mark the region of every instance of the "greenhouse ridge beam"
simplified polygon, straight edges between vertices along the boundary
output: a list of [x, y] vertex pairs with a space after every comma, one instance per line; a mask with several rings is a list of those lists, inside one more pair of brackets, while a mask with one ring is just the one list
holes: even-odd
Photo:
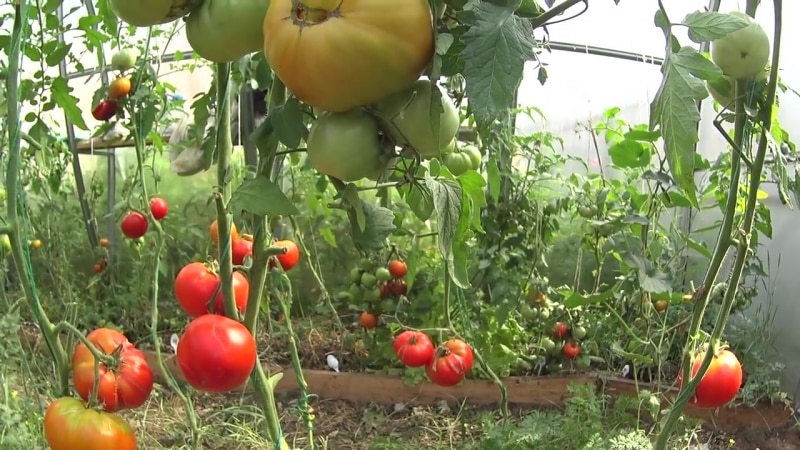
[[[598, 56], [610, 57], [625, 60], [650, 64], [660, 65], [664, 62], [663, 58], [650, 55], [640, 54], [607, 48], [591, 46], [590, 45], [551, 41], [545, 46], [552, 50], [561, 51]], [[70, 73], [66, 76], [67, 80], [95, 75], [101, 71], [97, 68]], [[191, 55], [193, 51], [186, 51], [166, 54], [161, 58], [161, 62], [166, 63], [188, 60], [189, 58], [180, 60], [176, 59], [177, 53], [184, 55]]]

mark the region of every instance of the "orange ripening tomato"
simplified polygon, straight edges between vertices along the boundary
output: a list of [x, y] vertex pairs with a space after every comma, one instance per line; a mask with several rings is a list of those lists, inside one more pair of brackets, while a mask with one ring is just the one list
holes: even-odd
[[[108, 367], [102, 361], [99, 365], [99, 374], [98, 401], [106, 411], [113, 412], [124, 409], [136, 408], [144, 404], [151, 394], [154, 381], [154, 375], [146, 360], [145, 355], [139, 350], [121, 333], [115, 330], [99, 327], [85, 337], [103, 354], [110, 355], [118, 361], [117, 367]], [[73, 379], [76, 391], [86, 402], [90, 399], [95, 381], [95, 358], [89, 349], [82, 343], [76, 346], [72, 358]]]
[[112, 82], [109, 87], [108, 93], [108, 97], [115, 100], [127, 96], [131, 92], [132, 88], [132, 84], [130, 78], [124, 77], [119, 77]]
[[[209, 229], [209, 233], [212, 240], [216, 245], [219, 245], [219, 228], [218, 221], [214, 220], [211, 224]], [[239, 237], [237, 228], [235, 223], [231, 221], [231, 227], [230, 231], [231, 241]]]
[[375, 103], [390, 94], [404, 90], [418, 79], [433, 57], [434, 49], [433, 19], [428, 0], [315, 0], [298, 8], [295, 0], [272, 0], [267, 11], [263, 28], [265, 57], [270, 66], [291, 92], [303, 102], [329, 112], [345, 112], [359, 106]]
[[62, 397], [52, 402], [45, 412], [43, 424], [45, 438], [51, 450], [137, 450], [137, 443], [135, 434], [128, 422], [116, 414], [103, 412], [88, 408], [78, 399], [71, 397]]

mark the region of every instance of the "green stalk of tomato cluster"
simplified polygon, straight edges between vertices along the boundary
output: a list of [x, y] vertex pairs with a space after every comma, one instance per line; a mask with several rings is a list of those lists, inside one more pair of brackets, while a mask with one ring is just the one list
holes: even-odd
[[[758, 193], [767, 152], [768, 136], [772, 121], [772, 110], [777, 88], [778, 70], [772, 70], [767, 88], [767, 99], [763, 107], [764, 114], [761, 125], [761, 133], [755, 157], [750, 170], [748, 194], [741, 232], [742, 236], [738, 241], [736, 257], [733, 266], [728, 288], [723, 299], [723, 305], [718, 315], [711, 337], [709, 346], [698, 372], [690, 382], [685, 384], [672, 407], [656, 440], [654, 450], [665, 450], [672, 431], [689, 399], [696, 389], [710, 365], [736, 298], [739, 283], [748, 254], [754, 224]], [[746, 116], [744, 109], [744, 97], [741, 93], [746, 92], [746, 82], [737, 81], [736, 118], [734, 133], [734, 142], [741, 150], [744, 136], [744, 123]], [[782, 0], [773, 0], [775, 21], [772, 62], [774, 68], [778, 67], [780, 55], [780, 40], [782, 32]], [[738, 177], [732, 177], [728, 203], [725, 213], [726, 218], [735, 216], [735, 200], [738, 196]], [[754, 16], [758, 5], [758, 0], [748, 0], [746, 10], [747, 15]], [[690, 380], [692, 358], [687, 358], [683, 373], [684, 379]], [[703, 300], [702, 309], [707, 305], [714, 277], [706, 286], [707, 290]], [[702, 313], [699, 317], [695, 317], [691, 328], [698, 331]], [[732, 239], [729, 229], [728, 234], [720, 236], [720, 240], [726, 239], [729, 246]], [[735, 150], [731, 156], [741, 165], [740, 157]], [[726, 252], [728, 247], [717, 247], [716, 252]]]
[[53, 324], [48, 317], [38, 296], [31, 267], [26, 262], [23, 252], [23, 246], [19, 231], [18, 190], [18, 179], [21, 162], [21, 131], [19, 85], [19, 74], [21, 69], [22, 49], [28, 30], [28, 21], [26, 17], [29, 6], [26, 0], [17, 0], [9, 56], [9, 64], [6, 79], [7, 113], [9, 148], [9, 156], [5, 184], [7, 195], [7, 217], [9, 224], [9, 237], [14, 264], [24, 280], [22, 284], [24, 292], [53, 360], [58, 380], [58, 396], [69, 394], [69, 380], [70, 370], [68, 356]]

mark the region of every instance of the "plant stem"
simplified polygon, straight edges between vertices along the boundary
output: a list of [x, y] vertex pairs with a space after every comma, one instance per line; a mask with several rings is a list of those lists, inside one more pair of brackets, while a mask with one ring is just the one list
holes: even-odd
[[6, 78], [7, 115], [9, 142], [9, 155], [5, 186], [7, 194], [7, 216], [9, 227], [9, 237], [13, 259], [18, 272], [26, 278], [21, 282], [24, 292], [53, 360], [58, 381], [57, 387], [59, 396], [68, 395], [70, 370], [67, 354], [55, 331], [55, 327], [48, 317], [39, 299], [32, 270], [25, 255], [20, 234], [19, 211], [19, 198], [25, 194], [18, 191], [21, 157], [21, 123], [19, 113], [20, 102], [19, 93], [19, 76], [21, 69], [22, 46], [25, 41], [28, 21], [25, 16], [29, 7], [26, 0], [16, 0], [15, 15], [11, 39], [8, 70]]
[[[773, 0], [775, 20], [772, 61], [773, 67], [767, 87], [767, 99], [762, 109], [761, 136], [749, 176], [748, 196], [741, 231], [741, 236], [738, 240], [736, 256], [722, 306], [711, 334], [710, 343], [701, 365], [694, 378], [683, 386], [665, 421], [654, 447], [655, 450], [665, 450], [670, 435], [686, 404], [709, 367], [716, 352], [717, 345], [721, 337], [734, 302], [745, 263], [749, 257], [750, 241], [752, 235], [759, 188], [767, 151], [768, 137], [771, 126], [774, 101], [777, 87], [782, 27], [782, 0]], [[741, 151], [744, 135], [744, 121], [746, 117], [744, 106], [746, 83], [741, 80], [737, 82], [736, 119], [734, 130], [734, 141]], [[725, 218], [734, 217], [739, 180], [732, 175], [727, 208]], [[758, 4], [758, 0], [747, 0], [747, 15], [754, 16]], [[685, 362], [683, 374], [685, 380], [689, 380], [691, 359]], [[703, 313], [693, 318], [692, 329], [697, 330]], [[704, 296], [702, 310], [708, 302], [711, 287], [709, 283]], [[740, 159], [735, 150], [731, 155], [732, 161]], [[723, 248], [718, 247], [714, 253], [723, 252], [727, 252], [727, 247]], [[731, 238], [730, 234], [720, 236], [720, 241], [724, 238], [730, 242]]]

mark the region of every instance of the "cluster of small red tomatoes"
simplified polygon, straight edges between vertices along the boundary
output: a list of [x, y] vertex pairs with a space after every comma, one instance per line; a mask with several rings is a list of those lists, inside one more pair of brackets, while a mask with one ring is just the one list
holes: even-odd
[[407, 367], [425, 367], [427, 377], [435, 384], [446, 387], [454, 386], [462, 381], [472, 368], [474, 357], [472, 349], [469, 344], [458, 338], [449, 339], [436, 349], [431, 338], [421, 331], [405, 330], [395, 337], [393, 344], [394, 352], [402, 363]]
[[[379, 268], [374, 275], [374, 279], [379, 283], [378, 288], [378, 296], [380, 300], [407, 295], [408, 286], [405, 277], [408, 271], [407, 265], [403, 260], [396, 259], [390, 261], [386, 268]], [[363, 311], [359, 317], [359, 323], [362, 328], [369, 329], [377, 327], [378, 323], [378, 314], [370, 311]], [[366, 276], [373, 277], [373, 275], [366, 273], [362, 273], [355, 268], [356, 273], [351, 275], [351, 279], [356, 274], [361, 283], [365, 287], [364, 280]]]
[[[184, 377], [191, 386], [199, 391], [215, 393], [227, 392], [243, 385], [254, 369], [257, 359], [256, 341], [246, 326], [237, 320], [225, 316], [225, 312], [220, 275], [210, 266], [201, 262], [191, 262], [182, 268], [177, 275], [174, 284], [174, 295], [183, 311], [192, 318], [179, 340], [176, 351], [176, 359]], [[232, 258], [235, 265], [241, 266], [246, 258], [252, 257], [253, 247], [252, 237], [247, 235], [239, 236], [236, 226], [232, 223], [230, 237]], [[272, 258], [269, 263], [270, 270], [278, 263], [284, 271], [289, 271], [299, 262], [300, 253], [296, 244], [289, 240], [278, 240], [272, 246], [283, 248], [285, 252]], [[233, 299], [239, 314], [243, 314], [247, 307], [250, 288], [248, 280], [242, 272], [234, 270], [232, 274]], [[214, 220], [208, 232], [216, 245], [220, 245], [218, 222]]]

